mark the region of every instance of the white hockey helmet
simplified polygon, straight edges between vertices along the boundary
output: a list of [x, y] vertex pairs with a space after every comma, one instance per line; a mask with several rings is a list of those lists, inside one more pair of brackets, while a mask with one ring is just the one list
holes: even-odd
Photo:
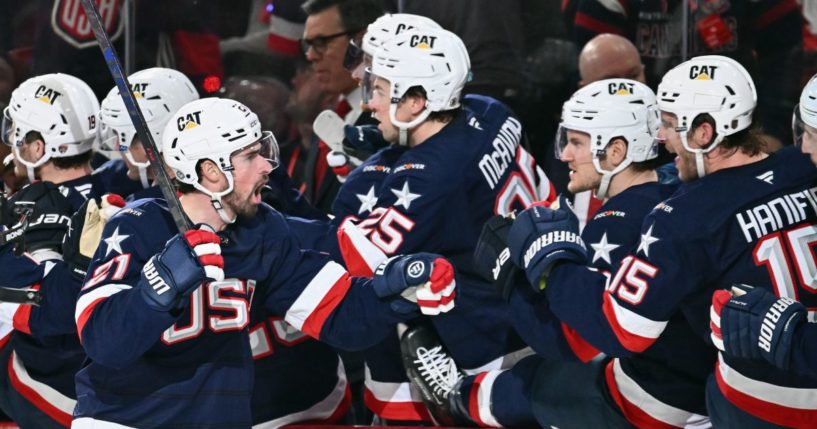
[[[400, 144], [407, 144], [407, 131], [421, 123], [433, 112], [451, 110], [459, 107], [462, 89], [470, 77], [470, 59], [465, 45], [457, 35], [444, 29], [414, 29], [400, 34], [384, 42], [382, 46], [376, 50], [371, 67], [366, 73], [364, 91], [369, 91], [375, 78], [382, 78], [390, 82], [390, 106], [389, 113], [392, 123], [400, 129]], [[414, 87], [420, 87], [425, 91], [427, 100], [425, 110], [416, 118], [410, 122], [397, 121], [396, 112], [398, 104], [409, 89]]]
[[[623, 170], [633, 162], [641, 162], [656, 158], [658, 154], [658, 132], [659, 118], [655, 95], [649, 87], [642, 83], [627, 79], [607, 79], [591, 83], [575, 92], [563, 106], [557, 149], [557, 157], [561, 159], [561, 152], [567, 145], [566, 130], [584, 132], [590, 136], [590, 149], [595, 169], [603, 177], [596, 194], [599, 199], [605, 198], [610, 181], [614, 175]], [[623, 138], [627, 143], [627, 151], [623, 162], [611, 170], [602, 169], [601, 162], [610, 141], [616, 138]]]
[[[188, 102], [198, 99], [198, 93], [190, 80], [182, 73], [172, 69], [156, 67], [138, 71], [127, 78], [148, 127], [160, 151], [162, 147], [162, 134], [166, 124], [177, 110]], [[147, 169], [151, 162], [136, 162], [128, 149], [136, 135], [136, 129], [129, 116], [126, 107], [117, 87], [113, 87], [101, 104], [100, 119], [102, 123], [102, 148], [108, 150], [117, 150], [123, 153], [130, 163], [138, 168], [140, 179], [144, 187], [148, 188]]]
[[814, 75], [809, 81], [802, 90], [799, 103], [794, 109], [792, 121], [792, 127], [794, 142], [798, 147], [802, 145], [804, 135], [806, 131], [805, 125], [817, 131], [817, 75]]
[[[29, 180], [35, 181], [34, 169], [43, 165], [52, 158], [69, 157], [90, 151], [98, 134], [98, 123], [99, 102], [90, 87], [83, 81], [73, 76], [60, 73], [54, 73], [34, 77], [25, 81], [13, 91], [9, 104], [3, 112], [2, 136], [5, 143], [13, 147], [16, 159], [26, 166]], [[33, 162], [25, 160], [19, 153], [20, 147], [24, 144], [26, 135], [31, 132], [38, 132], [42, 135], [45, 146], [45, 153], [41, 158]]]
[[416, 29], [420, 30], [431, 29], [441, 29], [440, 25], [433, 20], [427, 17], [419, 15], [403, 13], [398, 13], [394, 14], [384, 14], [368, 26], [365, 35], [363, 36], [361, 49], [367, 54], [373, 56], [376, 50], [386, 42], [405, 31]]
[[[715, 55], [708, 55], [693, 58], [677, 66], [665, 74], [658, 88], [657, 94], [659, 111], [676, 114], [678, 121], [678, 129], [684, 149], [695, 154], [697, 171], [700, 178], [705, 176], [703, 156], [716, 148], [723, 138], [748, 128], [752, 122], [752, 114], [757, 103], [757, 94], [752, 78], [743, 66], [731, 58]], [[712, 143], [706, 148], [690, 148], [686, 135], [696, 116], [708, 113], [714, 119], [716, 136]]]
[[[233, 168], [231, 157], [233, 153], [258, 142], [262, 144], [262, 155], [270, 161], [275, 169], [279, 164], [279, 151], [276, 139], [270, 131], [262, 131], [258, 116], [243, 104], [234, 100], [222, 98], [205, 98], [190, 102], [179, 109], [165, 127], [162, 140], [164, 161], [173, 170], [178, 181], [192, 186], [211, 197], [212, 204], [224, 222], [231, 223], [236, 219], [228, 217], [223, 209], [222, 197], [233, 191], [234, 185]], [[212, 161], [224, 172], [228, 183], [227, 190], [212, 192], [200, 184], [197, 168], [199, 162], [206, 159]]]
[[[354, 39], [350, 40], [350, 45], [347, 49], [345, 64], [348, 69], [354, 71], [358, 64], [362, 64], [363, 69], [371, 66], [374, 53], [379, 48], [387, 41], [405, 31], [416, 29], [441, 29], [440, 25], [430, 18], [419, 15], [402, 13], [384, 14], [368, 26], [359, 47]], [[363, 90], [363, 102], [368, 103], [368, 92]]]

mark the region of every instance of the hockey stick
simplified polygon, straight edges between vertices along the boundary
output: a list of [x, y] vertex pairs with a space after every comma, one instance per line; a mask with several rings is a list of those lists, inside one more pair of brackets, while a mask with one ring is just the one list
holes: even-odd
[[129, 84], [122, 71], [122, 67], [115, 50], [110, 41], [102, 23], [98, 10], [93, 0], [80, 0], [102, 52], [111, 75], [116, 84], [132, 121], [141, 140], [152, 169], [157, 179], [157, 182], [168, 205], [169, 210], [180, 232], [185, 232], [191, 228], [183, 212], [170, 179], [164, 167], [164, 163], [161, 157]]
[[0, 287], [0, 302], [25, 304], [30, 305], [38, 305], [42, 302], [42, 297], [39, 291], [31, 289], [17, 289]]

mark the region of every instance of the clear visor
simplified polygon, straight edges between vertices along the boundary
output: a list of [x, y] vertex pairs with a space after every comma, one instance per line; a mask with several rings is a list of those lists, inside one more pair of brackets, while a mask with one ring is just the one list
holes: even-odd
[[359, 65], [360, 65], [364, 58], [364, 52], [361, 46], [361, 43], [352, 38], [350, 40], [346, 50], [343, 62], [343, 65], [345, 69], [351, 72]]
[[564, 125], [560, 124], [555, 136], [554, 141], [554, 151], [555, 159], [560, 160], [567, 146], [568, 142], [568, 129]]
[[99, 138], [100, 145], [100, 149], [106, 151], [120, 151], [119, 143], [119, 139], [116, 130], [108, 126], [104, 123], [101, 124]]
[[0, 125], [0, 138], [5, 145], [13, 146], [14, 123], [10, 115], [10, 107], [6, 107], [3, 111], [2, 120], [2, 125]]
[[[372, 73], [371, 65], [368, 65], [364, 70], [363, 78], [361, 82], [362, 92], [362, 98], [364, 103], [369, 104], [373, 97], [375, 82], [377, 76]], [[366, 56], [371, 62], [371, 56], [367, 55]]]
[[261, 146], [259, 154], [268, 160], [272, 166], [273, 169], [277, 168], [280, 164], [280, 150], [276, 139], [271, 131], [263, 131], [262, 136], [259, 142]]
[[799, 105], [796, 105], [794, 111], [792, 118], [792, 132], [794, 143], [797, 147], [801, 147], [806, 146], [810, 152], [813, 148], [817, 148], [817, 128], [810, 126], [803, 121], [801, 115]]

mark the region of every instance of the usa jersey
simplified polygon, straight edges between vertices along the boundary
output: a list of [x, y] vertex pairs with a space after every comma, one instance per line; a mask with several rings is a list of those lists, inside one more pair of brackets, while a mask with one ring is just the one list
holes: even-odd
[[262, 306], [272, 315], [278, 315], [299, 331], [339, 348], [358, 349], [371, 345], [394, 330], [394, 324], [412, 316], [394, 314], [386, 303], [375, 295], [368, 280], [350, 277], [340, 265], [313, 251], [304, 251], [280, 214], [263, 204], [252, 219], [240, 219], [221, 232], [225, 280], [205, 283], [191, 293], [185, 307], [177, 312], [158, 312], [150, 308], [142, 296], [141, 269], [148, 259], [161, 251], [177, 230], [162, 200], [137, 200], [109, 220], [77, 301], [75, 316], [78, 332], [90, 360], [76, 375], [77, 405], [74, 415], [75, 421], [104, 421], [132, 427], [174, 428], [179, 427], [226, 428], [251, 426], [250, 398], [253, 384], [252, 357], [248, 335], [250, 301]]
[[[677, 186], [652, 182], [629, 187], [606, 201], [587, 224], [581, 234], [588, 253], [588, 267], [608, 277], [619, 266], [621, 261], [639, 243], [641, 225], [645, 217], [654, 207], [667, 198], [676, 190]], [[526, 285], [513, 289], [510, 299], [514, 326], [521, 336], [540, 356], [557, 357], [570, 360], [577, 359], [586, 362], [598, 355], [599, 351], [584, 339], [581, 333], [598, 329], [599, 325], [590, 314], [583, 314], [581, 320], [590, 322], [571, 326], [555, 318], [544, 295], [532, 292], [530, 287]], [[575, 284], [585, 294], [602, 296], [603, 285], [584, 285]], [[587, 268], [573, 265], [573, 269], [585, 272]], [[599, 307], [596, 314], [602, 314]], [[556, 280], [549, 280], [550, 285]]]
[[[463, 99], [463, 111], [438, 132], [416, 147], [390, 146], [375, 153], [352, 172], [336, 197], [333, 209], [337, 223], [354, 222], [369, 241], [387, 256], [421, 251], [441, 254], [451, 261], [458, 273], [458, 290], [457, 305], [451, 312], [432, 319], [437, 331], [460, 367], [466, 370], [505, 368], [513, 364], [519, 355], [510, 354], [524, 347], [511, 328], [507, 305], [494, 295], [492, 287], [480, 277], [472, 264], [472, 254], [483, 225], [493, 214], [506, 214], [525, 207], [535, 201], [553, 199], [556, 193], [532, 157], [519, 145], [523, 127], [503, 104], [488, 97], [469, 95]], [[390, 338], [379, 355], [367, 352], [367, 365], [371, 376], [366, 383], [366, 404], [382, 417], [399, 420], [424, 420], [427, 416], [419, 397], [410, 393], [395, 338]], [[343, 253], [349, 268], [367, 265], [356, 260], [354, 251]], [[340, 247], [346, 249], [355, 248], [355, 244], [340, 236]], [[375, 362], [378, 355], [388, 362]]]
[[347, 382], [344, 366], [337, 352], [329, 346], [314, 339], [294, 328], [281, 317], [269, 314], [263, 306], [252, 306], [249, 336], [254, 364], [254, 383], [252, 395], [252, 414], [254, 427], [271, 429], [291, 424], [304, 422], [329, 424], [339, 421], [351, 407], [351, 391]]
[[[817, 219], [817, 171], [807, 157], [792, 149], [783, 149], [764, 160], [747, 165], [721, 170], [682, 186], [672, 197], [655, 207], [643, 222], [638, 245], [625, 257], [602, 296], [582, 294], [576, 285], [592, 285], [600, 290], [606, 279], [588, 271], [580, 278], [572, 268], [555, 267], [546, 293], [558, 317], [580, 331], [583, 337], [609, 354], [626, 358], [613, 360], [606, 370], [611, 395], [627, 418], [641, 427], [664, 425], [683, 427], [688, 419], [705, 413], [704, 384], [713, 367], [722, 394], [740, 408], [765, 420], [784, 426], [815, 426], [817, 411], [817, 378], [780, 371], [760, 361], [744, 361], [717, 355], [709, 342], [709, 308], [713, 292], [739, 282], [770, 289], [778, 295], [801, 300], [809, 308], [817, 303], [805, 266], [813, 266], [811, 245]], [[579, 315], [598, 314], [593, 322]]]
[[[11, 245], [0, 248], [0, 264], [3, 268], [0, 278], [0, 284], [7, 287], [29, 287], [39, 291], [44, 299], [40, 306], [0, 303], [0, 311], [2, 319], [10, 320], [14, 330], [10, 335], [8, 345], [13, 349], [0, 364], [8, 380], [8, 386], [26, 401], [56, 421], [66, 426], [70, 425], [71, 417], [75, 402], [74, 374], [80, 368], [85, 356], [76, 334], [73, 318], [73, 308], [81, 282], [73, 277], [57, 251], [41, 250], [19, 256], [14, 255]], [[93, 186], [89, 175], [59, 184], [59, 190], [71, 203], [75, 211], [85, 200], [85, 196], [93, 192]], [[66, 217], [57, 221], [66, 223], [71, 221]], [[8, 410], [13, 418], [14, 410]], [[9, 392], [1, 394], [13, 395]]]

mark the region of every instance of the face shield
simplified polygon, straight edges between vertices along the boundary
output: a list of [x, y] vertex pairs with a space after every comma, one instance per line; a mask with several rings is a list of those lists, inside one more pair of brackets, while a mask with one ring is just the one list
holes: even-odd
[[280, 164], [280, 150], [276, 139], [271, 131], [262, 131], [262, 138], [257, 142], [261, 144], [259, 154], [269, 161], [273, 169], [277, 168]]
[[100, 149], [106, 151], [115, 152], [124, 151], [128, 148], [122, 148], [120, 144], [119, 137], [117, 131], [103, 122], [100, 127], [99, 144]]
[[7, 107], [3, 110], [2, 121], [2, 125], [0, 125], [0, 138], [4, 144], [10, 146], [14, 145], [13, 139], [14, 129], [14, 122], [11, 117], [9, 107]]
[[[376, 77], [372, 72], [371, 66], [367, 66], [364, 70], [363, 78], [361, 82], [362, 94], [362, 98], [364, 103], [369, 104], [371, 100], [372, 100]], [[369, 61], [371, 61], [371, 57], [367, 55], [369, 57]]]
[[802, 150], [807, 148], [810, 153], [813, 149], [817, 149], [817, 128], [811, 126], [804, 122], [802, 118], [799, 105], [796, 105], [794, 111], [792, 118], [792, 133], [795, 145]]

